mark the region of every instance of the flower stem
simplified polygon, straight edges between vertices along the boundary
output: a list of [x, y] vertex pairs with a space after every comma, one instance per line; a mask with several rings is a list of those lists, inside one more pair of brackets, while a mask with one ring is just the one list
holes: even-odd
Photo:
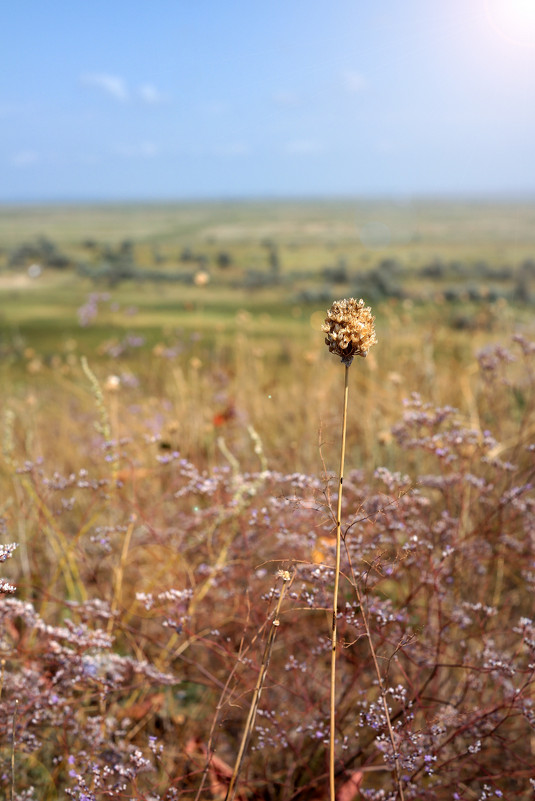
[[363, 620], [376, 674], [384, 711], [390, 741], [392, 748], [394, 763], [394, 769], [399, 801], [405, 801], [403, 787], [400, 761], [399, 757], [386, 694], [385, 687], [371, 633], [368, 614], [363, 603], [363, 599], [358, 586], [358, 581], [351, 569], [353, 575], [354, 587], [359, 607]]
[[330, 684], [330, 740], [329, 763], [330, 787], [330, 801], [335, 801], [335, 750], [336, 706], [336, 665], [338, 598], [340, 569], [342, 495], [346, 440], [348, 395], [349, 386], [348, 381], [349, 365], [345, 364], [345, 373], [344, 396], [340, 464], [336, 523], [336, 553], [335, 576], [333, 599], [331, 671]]
[[279, 614], [287, 586], [291, 580], [290, 572], [282, 571], [283, 584], [280, 593], [263, 654], [262, 663], [253, 695], [238, 754], [225, 799], [225, 801], [232, 801], [236, 793], [238, 779], [241, 771], [242, 764], [254, 726], [257, 711], [264, 683], [266, 678], [277, 629], [280, 624]]

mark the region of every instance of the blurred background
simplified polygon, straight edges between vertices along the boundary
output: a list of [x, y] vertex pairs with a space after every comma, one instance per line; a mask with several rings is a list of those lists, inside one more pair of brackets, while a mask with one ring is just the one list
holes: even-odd
[[[50, 397], [50, 406], [31, 406], [36, 431], [57, 412], [63, 426], [63, 402], [88, 384], [80, 362], [86, 356], [102, 385], [121, 388], [121, 409], [146, 410], [149, 429], [193, 459], [208, 464], [221, 459], [219, 434], [246, 460], [256, 459], [246, 427], [253, 424], [270, 449], [268, 460], [289, 469], [318, 470], [318, 429], [338, 421], [329, 390], [341, 368], [324, 346], [321, 325], [334, 298], [354, 296], [372, 304], [380, 343], [355, 376], [367, 413], [357, 408], [349, 437], [358, 464], [396, 463], [390, 428], [399, 415], [400, 400], [415, 391], [436, 402], [453, 404], [474, 417], [478, 350], [509, 334], [532, 332], [535, 289], [535, 3], [524, 0], [451, 0], [447, 3], [337, 0], [330, 4], [316, 0], [153, 2], [42, 3], [21, 0], [4, 13], [0, 59], [0, 375], [25, 405], [28, 397]], [[116, 414], [114, 438], [140, 425]], [[91, 415], [93, 398], [82, 391], [80, 403]]]

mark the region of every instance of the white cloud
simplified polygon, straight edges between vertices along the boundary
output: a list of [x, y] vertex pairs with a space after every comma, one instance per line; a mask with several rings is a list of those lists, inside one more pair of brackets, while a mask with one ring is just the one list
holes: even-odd
[[29, 166], [38, 162], [39, 160], [39, 156], [37, 152], [32, 150], [22, 150], [12, 155], [11, 162], [14, 166], [20, 167], [24, 167]]
[[343, 84], [347, 90], [352, 93], [359, 93], [365, 89], [368, 84], [366, 79], [360, 72], [352, 70], [347, 70], [342, 75]]
[[142, 101], [148, 104], [153, 105], [164, 103], [168, 98], [156, 88], [153, 84], [147, 82], [140, 85], [138, 89], [138, 94]]
[[125, 102], [129, 96], [128, 90], [124, 79], [118, 76], [105, 73], [88, 73], [81, 76], [81, 82], [86, 85], [96, 87], [118, 100]]
[[229, 112], [230, 108], [229, 104], [223, 101], [211, 101], [213, 102], [202, 103], [199, 107], [200, 110], [204, 115], [212, 117], [218, 117], [223, 115]]
[[284, 149], [287, 154], [304, 156], [320, 154], [324, 149], [321, 144], [314, 140], [301, 139], [303, 140], [296, 140], [286, 143]]
[[152, 142], [146, 141], [136, 145], [121, 145], [116, 148], [116, 153], [120, 156], [126, 158], [144, 158], [148, 159], [157, 156], [159, 152], [158, 146]]
[[234, 157], [240, 157], [250, 155], [251, 149], [249, 145], [244, 142], [238, 141], [216, 146], [214, 151], [215, 155]]
[[294, 107], [299, 105], [299, 98], [297, 94], [291, 91], [287, 91], [283, 90], [278, 92], [273, 93], [272, 98], [275, 104], [279, 106], [286, 107]]

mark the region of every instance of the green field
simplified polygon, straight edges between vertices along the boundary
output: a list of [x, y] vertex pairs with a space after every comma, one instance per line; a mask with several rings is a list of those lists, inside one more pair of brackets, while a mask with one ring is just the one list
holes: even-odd
[[[360, 446], [371, 459], [385, 458], [383, 442], [401, 395], [417, 391], [433, 400], [470, 408], [476, 390], [471, 384], [476, 350], [508, 333], [532, 330], [535, 269], [535, 204], [512, 203], [424, 201], [400, 203], [341, 201], [3, 208], [0, 217], [0, 341], [3, 383], [20, 391], [52, 392], [56, 383], [83, 385], [78, 359], [85, 354], [99, 377], [122, 371], [133, 372], [147, 395], [166, 394], [171, 375], [180, 371], [186, 384], [192, 371], [203, 388], [203, 410], [196, 405], [187, 427], [187, 452], [194, 456], [196, 444], [219, 433], [210, 431], [210, 420], [228, 406], [259, 428], [275, 459], [300, 469], [317, 468], [316, 436], [329, 403], [326, 388], [335, 379], [336, 365], [323, 350], [320, 327], [327, 307], [336, 297], [361, 296], [373, 306], [380, 344], [358, 375], [366, 397], [375, 399]], [[98, 313], [82, 326], [78, 314], [93, 292], [99, 294]], [[225, 390], [211, 389], [214, 370], [231, 366]], [[296, 412], [296, 397], [304, 385], [311, 394], [305, 415]], [[37, 262], [43, 271], [32, 279], [27, 269]], [[140, 334], [144, 345], [130, 344]]]

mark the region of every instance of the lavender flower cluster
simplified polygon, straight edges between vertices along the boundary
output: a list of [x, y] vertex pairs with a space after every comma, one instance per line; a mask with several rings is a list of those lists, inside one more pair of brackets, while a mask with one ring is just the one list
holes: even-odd
[[[17, 798], [130, 799], [154, 801], [201, 797], [224, 798], [282, 583], [280, 570], [291, 573], [243, 780], [242, 797], [296, 800], [326, 797], [330, 662], [329, 615], [333, 582], [335, 481], [265, 469], [246, 473], [223, 466], [205, 470], [175, 450], [158, 453], [149, 437], [121, 441], [113, 471], [95, 434], [88, 426], [79, 444], [84, 464], [50, 464], [21, 454], [10, 475], [20, 502], [7, 507], [1, 532], [7, 543], [24, 531], [18, 550], [10, 543], [0, 547], [0, 561], [9, 560], [17, 590], [3, 589], [0, 601], [2, 673], [0, 715], [0, 788], [7, 798], [14, 781]], [[483, 354], [477, 417], [411, 396], [393, 433], [397, 445], [391, 463], [368, 476], [356, 471], [345, 476], [343, 504], [344, 540], [338, 626], [341, 645], [337, 707], [337, 774], [341, 787], [353, 777], [358, 785], [356, 798], [378, 801], [398, 798], [392, 771], [398, 763], [406, 801], [449, 801], [453, 799], [532, 798], [535, 670], [535, 483], [533, 416], [535, 410], [534, 351], [524, 340], [515, 342], [516, 351]], [[382, 686], [378, 682], [369, 645], [370, 636], [381, 668]]]

